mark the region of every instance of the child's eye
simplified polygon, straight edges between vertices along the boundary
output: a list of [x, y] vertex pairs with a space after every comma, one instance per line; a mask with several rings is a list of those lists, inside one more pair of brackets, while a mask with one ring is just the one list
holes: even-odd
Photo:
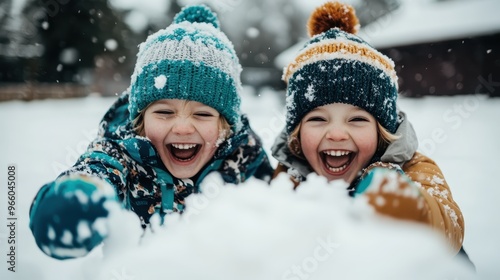
[[198, 112], [194, 114], [195, 116], [204, 117], [210, 117], [215, 116], [211, 113], [207, 112]]
[[325, 121], [325, 119], [321, 117], [314, 116], [309, 118], [308, 117], [307, 122], [318, 122]]
[[362, 117], [354, 117], [350, 119], [350, 121], [355, 122], [367, 122], [369, 121], [368, 118]]
[[170, 110], [156, 110], [158, 111], [154, 111], [154, 113], [162, 115], [170, 115], [174, 114], [174, 112]]

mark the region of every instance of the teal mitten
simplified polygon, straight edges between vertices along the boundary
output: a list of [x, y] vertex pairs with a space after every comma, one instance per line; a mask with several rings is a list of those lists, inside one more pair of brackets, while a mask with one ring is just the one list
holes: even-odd
[[96, 177], [91, 177], [87, 175], [76, 174], [63, 176], [53, 182], [43, 186], [37, 195], [31, 207], [30, 214], [30, 228], [40, 249], [46, 254], [57, 259], [66, 259], [84, 256], [100, 243], [107, 236], [107, 219], [110, 207], [115, 207], [119, 205], [114, 188], [106, 182]]

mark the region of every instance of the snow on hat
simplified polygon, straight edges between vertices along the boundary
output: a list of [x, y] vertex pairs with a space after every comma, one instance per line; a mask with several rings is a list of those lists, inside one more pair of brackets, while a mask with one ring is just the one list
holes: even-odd
[[397, 119], [396, 104], [398, 89], [397, 79], [393, 61], [375, 49], [362, 39], [355, 35], [359, 27], [359, 22], [352, 7], [338, 2], [328, 2], [317, 8], [311, 15], [308, 24], [308, 30], [311, 37], [291, 63], [284, 68], [283, 79], [287, 84], [287, 96], [286, 100], [287, 118], [286, 128], [289, 135], [294, 130], [304, 116], [312, 110], [317, 107], [333, 103], [344, 103], [353, 105], [361, 108], [372, 114], [383, 127], [394, 133], [397, 127]]
[[153, 102], [162, 99], [176, 99], [196, 101], [212, 107], [224, 116], [235, 132], [240, 128], [240, 100], [241, 84], [240, 80], [241, 66], [232, 44], [219, 27], [219, 22], [215, 14], [205, 5], [184, 7], [175, 17], [173, 24], [149, 36], [140, 46], [134, 71], [131, 78], [129, 111], [131, 120], [135, 119], [141, 111]]

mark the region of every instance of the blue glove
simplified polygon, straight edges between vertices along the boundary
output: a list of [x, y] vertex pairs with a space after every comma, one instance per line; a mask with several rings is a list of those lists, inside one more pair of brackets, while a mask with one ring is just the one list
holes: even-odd
[[42, 187], [35, 199], [30, 211], [30, 228], [40, 249], [46, 254], [57, 259], [66, 259], [84, 256], [100, 243], [107, 236], [107, 219], [109, 212], [109, 207], [119, 205], [114, 188], [106, 182], [98, 178], [85, 175], [67, 175], [59, 178], [55, 181]]

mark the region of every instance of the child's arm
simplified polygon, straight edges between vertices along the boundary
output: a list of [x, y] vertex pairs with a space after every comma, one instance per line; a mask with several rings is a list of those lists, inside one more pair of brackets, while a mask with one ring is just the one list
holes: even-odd
[[460, 209], [457, 204], [453, 199], [450, 189], [440, 169], [433, 160], [417, 152], [412, 159], [403, 166], [404, 171], [409, 178], [421, 187], [421, 192], [429, 206], [429, 220], [431, 225], [445, 233], [446, 236], [452, 244], [454, 248], [458, 251], [463, 243], [464, 231], [464, 220]]
[[[97, 150], [112, 144], [102, 143], [93, 143], [88, 153], [82, 156], [75, 166], [61, 175], [58, 179], [43, 186], [39, 191], [34, 200], [30, 210], [30, 228], [37, 244], [44, 253], [54, 258], [61, 259], [80, 257], [85, 255], [102, 242], [107, 235], [107, 217], [112, 207], [121, 207], [118, 201], [118, 195], [126, 178], [125, 170], [118, 159]], [[95, 150], [96, 144], [99, 149]]]
[[367, 196], [370, 204], [379, 212], [392, 217], [426, 223], [443, 232], [457, 253], [463, 243], [464, 225], [463, 217], [457, 204], [453, 199], [448, 186], [439, 168], [431, 159], [417, 153], [412, 159], [403, 166], [404, 173], [391, 170], [390, 165], [385, 168], [379, 165], [369, 171], [359, 183], [356, 194], [362, 194]]

